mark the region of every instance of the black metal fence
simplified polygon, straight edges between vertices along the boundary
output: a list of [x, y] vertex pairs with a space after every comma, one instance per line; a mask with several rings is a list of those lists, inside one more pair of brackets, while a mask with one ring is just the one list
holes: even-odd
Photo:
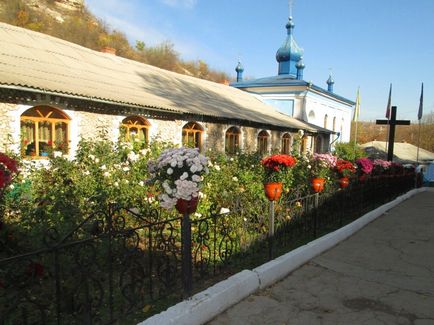
[[0, 324], [133, 324], [179, 300], [218, 281], [240, 270], [257, 266], [277, 255], [284, 253], [321, 235], [336, 229], [414, 187], [414, 175], [404, 175], [394, 178], [369, 180], [332, 193], [316, 194], [289, 200], [282, 199], [275, 207], [276, 220], [274, 236], [267, 235], [268, 207], [262, 207], [253, 214], [242, 206], [239, 199], [234, 199], [234, 205], [226, 211], [214, 206], [204, 218], [190, 220], [190, 215], [178, 216], [168, 220], [163, 220], [158, 210], [149, 209], [146, 213], [139, 213], [133, 209], [126, 209], [113, 204], [86, 217], [75, 229], [62, 236], [57, 229], [48, 229], [43, 239], [43, 247], [35, 251], [12, 256], [3, 250], [0, 256]]

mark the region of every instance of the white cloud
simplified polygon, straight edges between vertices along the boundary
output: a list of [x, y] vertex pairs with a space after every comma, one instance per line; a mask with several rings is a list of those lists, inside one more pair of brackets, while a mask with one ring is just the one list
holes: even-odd
[[104, 20], [108, 23], [110, 27], [122, 32], [126, 35], [133, 45], [136, 40], [144, 41], [146, 45], [155, 45], [165, 41], [169, 39], [169, 37], [157, 29], [151, 26], [142, 23], [140, 26], [131, 23], [130, 21], [113, 16], [109, 15], [105, 15]]
[[163, 3], [172, 7], [184, 7], [190, 9], [194, 8], [196, 5], [198, 0], [161, 0]]

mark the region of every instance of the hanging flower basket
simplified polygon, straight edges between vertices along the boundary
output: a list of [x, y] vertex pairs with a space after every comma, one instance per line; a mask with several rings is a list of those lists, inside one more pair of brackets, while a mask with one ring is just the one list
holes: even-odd
[[270, 182], [272, 183], [268, 183], [264, 184], [264, 189], [266, 197], [271, 201], [277, 201], [281, 197], [282, 191], [282, 183], [280, 182]]
[[339, 182], [340, 188], [344, 188], [348, 187], [350, 182], [348, 177], [343, 177], [339, 179]]
[[181, 214], [190, 214], [195, 213], [198, 205], [198, 197], [192, 197], [192, 199], [188, 200], [186, 200], [179, 198], [176, 203], [175, 207], [177, 211]]
[[324, 190], [324, 186], [325, 180], [324, 178], [313, 178], [311, 182], [313, 191], [317, 193], [322, 192]]

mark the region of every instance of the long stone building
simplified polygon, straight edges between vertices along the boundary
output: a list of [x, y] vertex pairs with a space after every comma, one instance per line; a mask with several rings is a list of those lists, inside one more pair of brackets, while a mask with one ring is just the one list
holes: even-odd
[[[307, 139], [300, 143], [315, 143], [315, 138], [319, 136], [327, 142], [333, 132], [279, 112], [271, 106], [264, 103], [253, 95], [235, 88], [175, 73], [106, 53], [91, 50], [72, 43], [39, 33], [6, 24], [0, 22], [0, 131], [0, 150], [14, 150], [29, 159], [45, 159], [50, 149], [61, 150], [73, 157], [81, 137], [91, 139], [98, 136], [100, 130], [105, 130], [114, 141], [121, 135], [127, 138], [137, 137], [147, 142], [157, 138], [180, 145], [188, 143], [204, 150], [209, 148], [230, 153], [240, 150], [258, 151], [264, 154], [274, 151], [289, 153], [295, 136]], [[300, 150], [315, 150], [314, 147], [301, 146]], [[327, 145], [317, 149], [325, 149]]]

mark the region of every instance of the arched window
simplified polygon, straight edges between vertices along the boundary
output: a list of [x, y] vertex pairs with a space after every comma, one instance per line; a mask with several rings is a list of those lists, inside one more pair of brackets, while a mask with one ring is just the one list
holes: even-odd
[[340, 142], [344, 141], [342, 140], [343, 138], [343, 130], [344, 124], [344, 120], [342, 117], [340, 128]]
[[125, 133], [125, 141], [132, 141], [138, 139], [147, 143], [149, 139], [149, 122], [145, 119], [141, 117], [137, 116], [129, 116], [122, 121], [121, 127]]
[[324, 128], [327, 128], [328, 121], [328, 117], [327, 113], [324, 117]]
[[311, 122], [315, 120], [315, 114], [313, 110], [312, 109], [309, 113], [308, 118], [310, 123]]
[[336, 131], [336, 117], [333, 117], [333, 126], [332, 130], [335, 131]]
[[289, 133], [284, 133], [282, 137], [281, 149], [281, 153], [284, 154], [289, 154], [291, 149], [291, 137]]
[[55, 150], [61, 151], [65, 154], [68, 153], [69, 147], [69, 124], [70, 120], [68, 116], [60, 110], [49, 106], [36, 106], [27, 110], [22, 114], [20, 119], [21, 129], [21, 152], [24, 157], [47, 157], [50, 151]]
[[260, 154], [264, 154], [268, 153], [268, 145], [269, 135], [267, 131], [263, 130], [261, 131], [260, 131], [257, 137], [257, 141], [258, 145], [257, 144], [258, 151]]
[[185, 125], [184, 126], [182, 130], [182, 142], [183, 146], [199, 148], [199, 150], [201, 150], [203, 129], [198, 123], [194, 122], [190, 122]]
[[315, 153], [322, 153], [323, 141], [323, 137], [321, 135], [317, 135], [316, 137], [315, 146]]
[[231, 127], [226, 131], [225, 138], [225, 149], [226, 153], [230, 154], [234, 154], [235, 153], [239, 150], [240, 138], [240, 134], [241, 134], [240, 130], [236, 127]]

